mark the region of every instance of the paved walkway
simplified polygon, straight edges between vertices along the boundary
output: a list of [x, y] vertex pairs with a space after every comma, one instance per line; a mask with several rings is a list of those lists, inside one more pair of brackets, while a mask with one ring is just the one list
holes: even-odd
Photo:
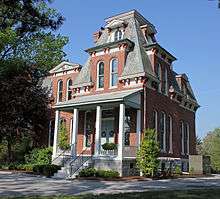
[[12, 174], [9, 172], [0, 172], [0, 196], [7, 196], [40, 195], [71, 195], [91, 193], [95, 194], [106, 193], [132, 192], [154, 190], [177, 189], [202, 188], [216, 187], [220, 188], [220, 175], [216, 175], [212, 177], [200, 178], [194, 178], [167, 180], [159, 180], [151, 181], [153, 180], [137, 181], [133, 180], [129, 182], [127, 181], [102, 181], [82, 180], [80, 181], [76, 180], [70, 181], [46, 178], [42, 177], [25, 174]]

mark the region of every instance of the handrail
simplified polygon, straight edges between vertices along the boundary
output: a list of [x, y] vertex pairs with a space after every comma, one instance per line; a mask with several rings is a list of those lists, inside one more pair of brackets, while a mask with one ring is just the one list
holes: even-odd
[[78, 171], [83, 165], [84, 163], [93, 158], [91, 157], [93, 156], [89, 156], [87, 160], [83, 162], [82, 163], [79, 167], [78, 165], [78, 167], [73, 173], [72, 171], [72, 167], [71, 170], [71, 175], [72, 175]]
[[65, 154], [66, 152], [67, 151], [69, 150], [64, 150], [64, 151], [57, 156], [52, 160], [51, 164], [61, 156]]
[[81, 157], [82, 154], [86, 151], [88, 150], [86, 149], [84, 149], [81, 153], [72, 160], [69, 162], [69, 166], [70, 165], [74, 162], [80, 157]]

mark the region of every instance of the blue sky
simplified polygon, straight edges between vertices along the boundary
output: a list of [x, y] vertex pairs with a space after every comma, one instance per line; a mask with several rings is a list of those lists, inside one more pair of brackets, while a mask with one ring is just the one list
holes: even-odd
[[84, 64], [88, 56], [83, 50], [93, 46], [93, 41], [92, 34], [104, 25], [104, 19], [115, 14], [134, 9], [138, 10], [146, 18], [155, 25], [158, 32], [156, 36], [160, 44], [169, 51], [176, 56], [178, 60], [174, 64], [174, 69], [179, 73], [187, 73], [198, 100], [201, 107], [198, 111], [196, 116], [197, 134], [201, 137], [205, 136], [207, 132], [215, 128], [220, 127], [220, 80], [219, 76], [220, 70], [220, 10], [217, 5], [217, 0], [185, 0], [183, 1], [177, 0], [90, 0], [56, 0], [51, 6], [57, 9], [65, 16], [66, 20], [64, 24], [58, 32], [69, 37], [70, 41], [66, 47], [67, 57], [70, 61]]

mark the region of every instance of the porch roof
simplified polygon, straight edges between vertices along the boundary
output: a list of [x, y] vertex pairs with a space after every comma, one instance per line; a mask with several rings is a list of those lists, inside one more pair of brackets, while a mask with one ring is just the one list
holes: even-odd
[[95, 104], [116, 102], [125, 101], [125, 100], [131, 103], [134, 103], [139, 104], [139, 103], [136, 99], [132, 99], [132, 96], [134, 96], [138, 94], [142, 89], [143, 88], [140, 88], [136, 89], [122, 91], [119, 91], [107, 93], [98, 94], [90, 95], [77, 96], [73, 99], [66, 101], [57, 103], [54, 107], [57, 108], [63, 108], [79, 106], [86, 105], [90, 105]]

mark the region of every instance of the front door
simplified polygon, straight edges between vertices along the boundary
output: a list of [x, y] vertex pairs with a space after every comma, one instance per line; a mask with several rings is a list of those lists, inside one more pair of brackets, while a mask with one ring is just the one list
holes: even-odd
[[114, 118], [112, 117], [110, 118], [104, 118], [102, 119], [101, 138], [101, 145], [103, 145], [105, 143], [114, 143]]

